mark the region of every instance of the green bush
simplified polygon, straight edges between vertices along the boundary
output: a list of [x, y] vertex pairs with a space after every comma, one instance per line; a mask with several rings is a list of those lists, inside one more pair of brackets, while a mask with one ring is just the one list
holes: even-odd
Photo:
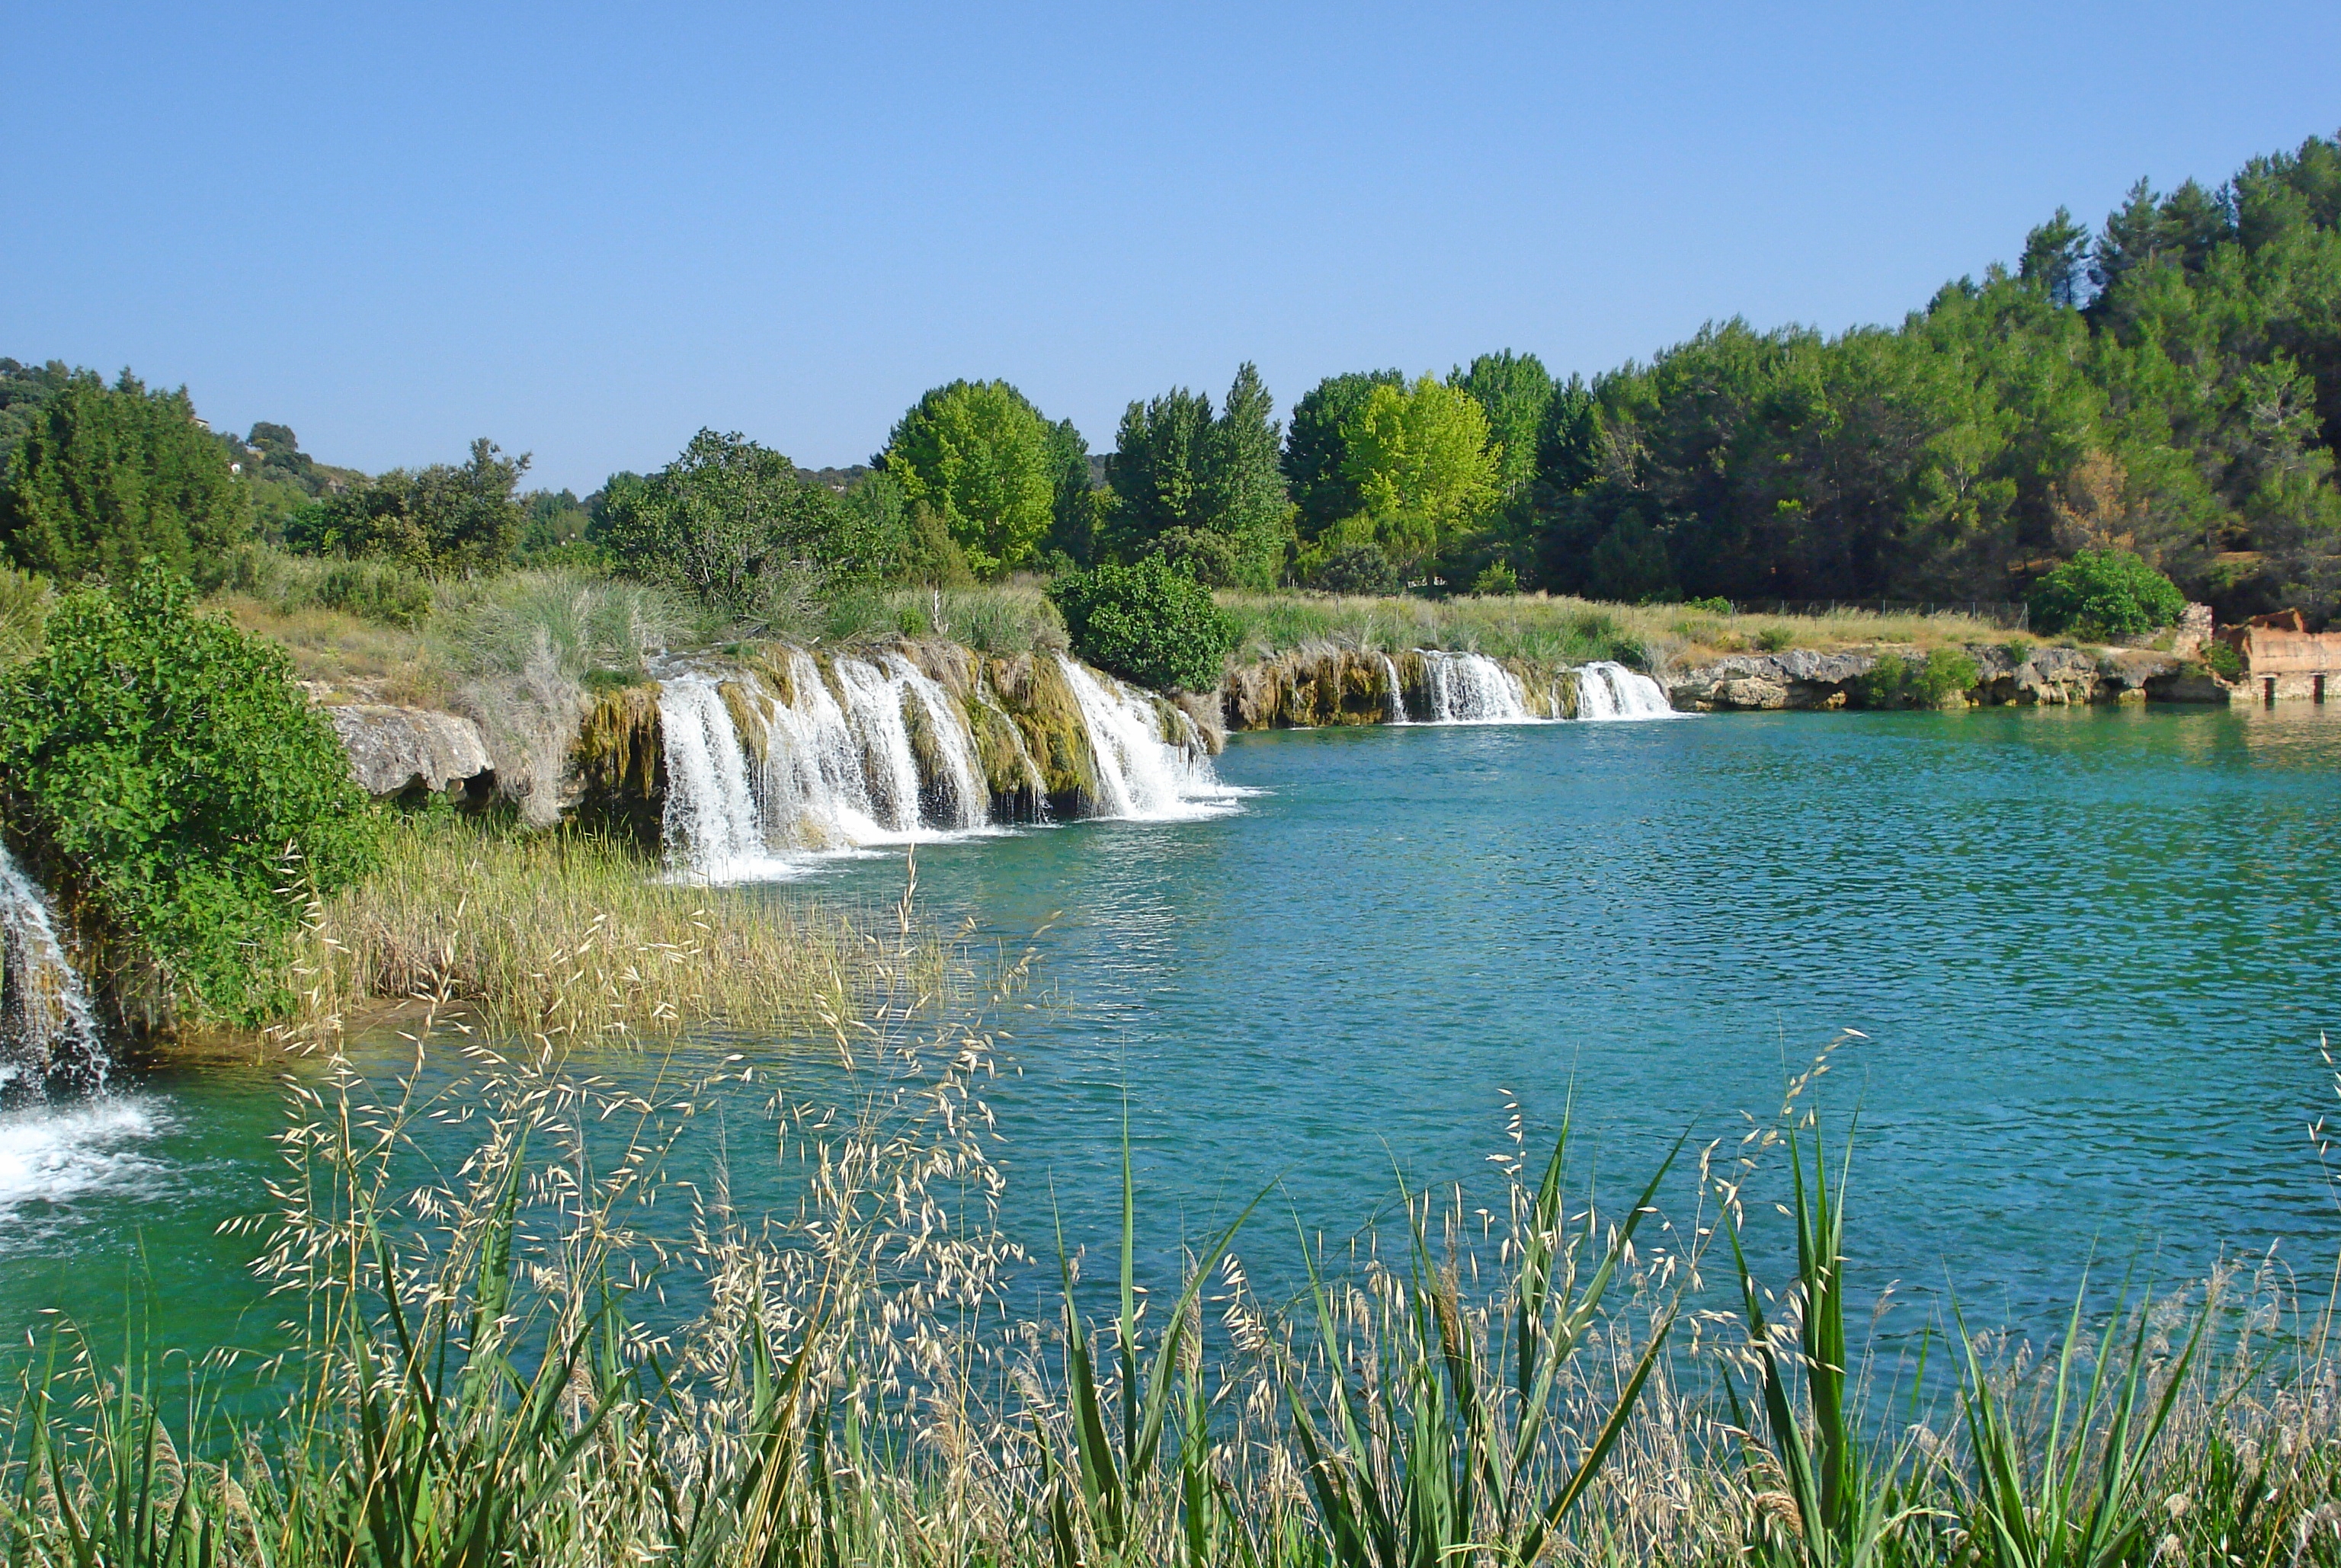
[[1398, 592], [1399, 576], [1386, 551], [1374, 543], [1350, 543], [1336, 549], [1310, 574], [1308, 585], [1328, 592], [1340, 594], [1385, 596]]
[[45, 651], [9, 672], [0, 689], [0, 767], [8, 830], [57, 881], [121, 971], [124, 958], [153, 964], [166, 996], [231, 1021], [254, 1023], [290, 1002], [281, 974], [286, 942], [300, 923], [300, 905], [283, 892], [289, 880], [329, 893], [361, 876], [376, 858], [380, 819], [354, 781], [334, 729], [302, 697], [283, 649], [192, 609], [192, 586], [177, 576], [153, 569], [117, 590], [94, 586], [65, 594], [47, 617]]
[[1064, 618], [1072, 650], [1088, 662], [1142, 685], [1160, 690], [1211, 690], [1220, 683], [1224, 659], [1235, 638], [1232, 623], [1215, 603], [1209, 590], [1159, 556], [1150, 556], [1131, 566], [1106, 565], [1059, 578], [1049, 586], [1049, 596]]
[[1972, 659], [1961, 650], [1945, 648], [1933, 650], [1922, 660], [1912, 661], [1892, 653], [1882, 655], [1870, 671], [1849, 683], [1858, 706], [1871, 709], [1939, 707], [1952, 695], [1971, 690], [1980, 682], [1980, 671]]
[[2202, 662], [2212, 671], [2222, 679], [2231, 681], [2241, 680], [2245, 672], [2242, 656], [2235, 647], [2226, 642], [2213, 641], [2205, 645], [2201, 651]]
[[1686, 599], [1683, 602], [1684, 609], [1717, 616], [1729, 616], [1734, 612], [1731, 600], [1719, 597]]
[[2185, 609], [2184, 596], [2172, 581], [2137, 555], [2125, 550], [2083, 551], [2053, 570], [2036, 585], [2028, 600], [2033, 630], [2052, 635], [2070, 630], [2085, 636], [2112, 638], [2137, 636], [2175, 623]]
[[1471, 594], [1482, 596], [1497, 596], [1515, 594], [1519, 590], [1517, 574], [1509, 561], [1498, 560], [1486, 567], [1473, 579], [1469, 590]]
[[1764, 628], [1757, 634], [1756, 642], [1760, 650], [1769, 652], [1782, 651], [1791, 647], [1796, 640], [1796, 632], [1791, 627], [1775, 625]]

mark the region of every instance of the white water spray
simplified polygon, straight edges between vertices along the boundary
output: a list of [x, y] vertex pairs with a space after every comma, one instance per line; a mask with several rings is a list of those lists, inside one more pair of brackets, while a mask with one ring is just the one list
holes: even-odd
[[1099, 815], [1128, 819], [1165, 820], [1211, 814], [1210, 803], [1226, 799], [1190, 719], [1173, 708], [1169, 720], [1180, 732], [1178, 742], [1166, 741], [1160, 731], [1163, 719], [1150, 696], [1113, 680], [1110, 689], [1082, 665], [1060, 654], [1057, 660], [1081, 713], [1098, 788]]
[[1385, 654], [1380, 657], [1388, 686], [1388, 725], [1403, 726], [1410, 723], [1405, 704], [1404, 693], [1398, 669], [1389, 655]]
[[1577, 717], [1581, 720], [1631, 720], [1676, 717], [1663, 689], [1655, 680], [1612, 661], [1599, 661], [1583, 666], [1579, 672]]
[[[734, 881], [799, 874], [809, 856], [982, 831], [991, 825], [994, 802], [963, 702], [898, 650], [819, 661], [802, 650], [787, 653], [786, 681], [768, 683], [753, 669], [692, 670], [662, 680], [660, 712], [666, 759], [666, 797], [662, 824], [669, 862], [677, 876], [694, 881]], [[1158, 710], [1153, 699], [1060, 657], [1059, 663], [1075, 700], [1098, 787], [1095, 815], [1148, 819], [1202, 815], [1205, 801], [1225, 800], [1192, 720], [1178, 710]], [[1015, 724], [992, 694], [980, 687], [971, 697], [1008, 729], [1020, 761], [1021, 793], [1044, 812], [1046, 782]]]
[[1509, 671], [1485, 655], [1424, 650], [1417, 651], [1425, 662], [1430, 710], [1428, 723], [1461, 724], [1522, 722], [1532, 719], [1522, 688]]
[[0, 845], [0, 943], [5, 943], [5, 958], [0, 959], [0, 1095], [52, 1085], [92, 1093], [104, 1089], [110, 1064], [98, 1028], [95, 1007], [59, 938], [46, 894]]

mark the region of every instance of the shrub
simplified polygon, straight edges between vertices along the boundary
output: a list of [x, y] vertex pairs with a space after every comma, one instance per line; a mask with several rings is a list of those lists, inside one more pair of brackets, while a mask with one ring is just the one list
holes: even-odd
[[2240, 652], [2231, 644], [2216, 640], [2205, 644], [2201, 651], [2202, 661], [2210, 670], [2222, 679], [2231, 681], [2241, 680], [2244, 674], [2244, 663]]
[[1686, 599], [1683, 603], [1686, 610], [1718, 616], [1729, 616], [1734, 612], [1730, 600], [1719, 597]]
[[514, 492], [531, 459], [505, 456], [495, 443], [482, 437], [473, 442], [469, 461], [463, 465], [434, 464], [417, 471], [393, 470], [347, 491], [320, 497], [285, 518], [285, 544], [301, 554], [393, 557], [416, 569], [443, 576], [496, 570], [510, 562], [525, 530], [527, 516]]
[[1973, 660], [1963, 651], [1947, 648], [1931, 650], [1923, 660], [1913, 662], [1893, 653], [1882, 655], [1871, 670], [1850, 682], [1856, 702], [1863, 708], [1938, 707], [1953, 694], [1968, 690], [1980, 682], [1980, 673]]
[[1764, 628], [1757, 635], [1756, 640], [1758, 648], [1768, 653], [1785, 650], [1793, 645], [1796, 640], [1795, 630], [1790, 627], [1775, 625]]
[[2112, 638], [2137, 636], [2174, 623], [2185, 609], [2184, 596], [2169, 579], [2127, 550], [2083, 551], [2053, 570], [2034, 587], [2029, 601], [2033, 629], [2050, 635], [2069, 630], [2087, 636]]
[[1499, 560], [1487, 566], [1472, 581], [1469, 591], [1475, 595], [1489, 596], [1516, 594], [1519, 590], [1518, 576], [1509, 561]]
[[1131, 566], [1101, 565], [1090, 571], [1062, 576], [1050, 585], [1049, 595], [1064, 618], [1071, 648], [1084, 660], [1145, 686], [1161, 690], [1210, 690], [1219, 685], [1225, 656], [1235, 640], [1232, 623], [1213, 600], [1209, 590], [1158, 556], [1150, 556]]
[[336, 733], [295, 687], [284, 650], [192, 609], [192, 586], [176, 575], [153, 569], [120, 588], [89, 587], [65, 595], [47, 618], [45, 651], [9, 673], [0, 690], [0, 769], [10, 830], [54, 873], [112, 956], [153, 965], [165, 997], [239, 1023], [256, 1022], [290, 1002], [280, 975], [285, 943], [299, 924], [299, 905], [281, 892], [289, 876], [330, 894], [374, 865], [381, 821], [354, 783]]
[[1373, 543], [1351, 543], [1334, 550], [1310, 575], [1310, 586], [1337, 594], [1385, 596], [1396, 593], [1399, 584], [1397, 571], [1383, 549]]

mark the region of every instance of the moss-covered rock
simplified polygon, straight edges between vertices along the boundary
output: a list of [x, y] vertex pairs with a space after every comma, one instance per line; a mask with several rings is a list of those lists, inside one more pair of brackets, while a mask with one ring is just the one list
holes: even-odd
[[570, 760], [571, 789], [574, 797], [573, 816], [580, 825], [653, 844], [659, 840], [665, 787], [658, 683], [643, 682], [603, 692], [586, 710]]

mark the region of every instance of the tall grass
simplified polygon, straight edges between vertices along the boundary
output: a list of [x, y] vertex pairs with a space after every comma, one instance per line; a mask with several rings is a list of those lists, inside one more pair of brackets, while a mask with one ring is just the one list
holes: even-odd
[[1850, 610], [1826, 616], [1721, 615], [1681, 605], [1625, 605], [1536, 594], [1430, 599], [1286, 593], [1263, 595], [1222, 591], [1216, 597], [1238, 625], [1237, 662], [1267, 659], [1287, 650], [1320, 646], [1393, 652], [1413, 648], [1442, 649], [1552, 665], [1611, 659], [1653, 670], [1724, 653], [1908, 643], [1924, 647], [2029, 640], [1971, 618], [1952, 615], [1888, 616]]
[[[552, 1031], [568, 1037], [660, 1035], [707, 1025], [778, 1032], [831, 1031], [861, 1014], [872, 987], [892, 971], [874, 957], [865, 921], [851, 911], [772, 898], [752, 888], [690, 887], [660, 880], [657, 866], [627, 842], [582, 833], [531, 834], [443, 815], [403, 819], [389, 830], [382, 870], [328, 902], [319, 913], [309, 1015], [323, 1019], [366, 1000], [433, 998], [471, 1023], [503, 1034]], [[946, 999], [963, 985], [963, 968], [940, 939], [896, 950], [888, 961], [898, 969], [912, 952], [921, 992]]]
[[[413, 1066], [369, 1077], [327, 1031], [324, 1067], [292, 1086], [271, 1213], [253, 1222], [261, 1262], [288, 1314], [274, 1418], [245, 1427], [165, 1418], [146, 1364], [60, 1337], [65, 1354], [26, 1365], [16, 1398], [0, 1406], [0, 1561], [14, 1564], [1370, 1564], [1373, 1568], [1536, 1563], [2273, 1563], [2336, 1562], [2341, 1417], [2327, 1314], [2304, 1309], [2273, 1271], [2224, 1275], [2094, 1335], [2077, 1318], [2059, 1345], [2030, 1348], [1964, 1336], [1954, 1418], [1872, 1401], [1874, 1373], [1847, 1338], [1845, 1226], [1858, 1201], [1854, 1166], [1824, 1155], [1795, 1096], [1720, 1167], [1702, 1152], [1699, 1215], [1669, 1224], [1656, 1179], [1599, 1214], [1574, 1188], [1567, 1130], [1534, 1158], [1516, 1122], [1494, 1177], [1505, 1195], [1483, 1211], [1456, 1192], [1407, 1189], [1400, 1233], [1386, 1262], [1370, 1232], [1360, 1262], [1339, 1267], [1305, 1242], [1259, 1236], [1260, 1205], [1143, 1280], [1135, 1259], [1148, 1206], [1125, 1161], [1111, 1279], [1084, 1284], [1079, 1248], [1058, 1245], [1061, 1310], [1034, 1320], [1010, 1306], [1031, 1261], [1001, 1232], [1004, 1186], [985, 1088], [997, 1068], [994, 1019], [1024, 981], [1021, 964], [961, 997], [940, 997], [909, 901], [862, 933], [867, 1007], [833, 1032], [851, 1087], [841, 1097], [802, 1098], [771, 1063], [677, 1050], [615, 1083], [558, 1023], [499, 1037], [448, 1026], [444, 989], [413, 1027]], [[720, 1174], [686, 1180], [679, 1156], [718, 1118], [764, 1100], [794, 1201], [769, 1215], [739, 1208]], [[1768, 1207], [1746, 1201], [1776, 1150], [1793, 1171], [1785, 1216], [1797, 1243], [1792, 1277], [1768, 1292], [1739, 1244]], [[1259, 1248], [1298, 1246], [1309, 1286], [1290, 1304], [1261, 1299], [1247, 1271]], [[1731, 1240], [1741, 1305], [1734, 1314], [1697, 1294], [1705, 1237]], [[1747, 1408], [1711, 1393], [1724, 1377], [1756, 1395]]]

